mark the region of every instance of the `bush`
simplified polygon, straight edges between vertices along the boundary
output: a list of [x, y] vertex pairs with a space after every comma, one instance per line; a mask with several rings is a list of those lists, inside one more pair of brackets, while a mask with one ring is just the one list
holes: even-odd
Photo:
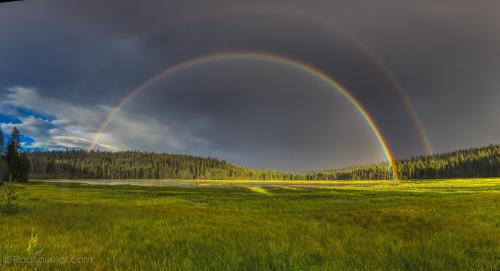
[[12, 214], [17, 212], [19, 207], [19, 198], [14, 184], [11, 177], [9, 175], [9, 179], [6, 183], [5, 191], [3, 193], [3, 200], [4, 202], [3, 211], [8, 214]]

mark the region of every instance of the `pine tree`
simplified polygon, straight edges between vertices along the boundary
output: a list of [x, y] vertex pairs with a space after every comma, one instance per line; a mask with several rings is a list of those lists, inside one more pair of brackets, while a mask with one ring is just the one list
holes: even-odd
[[0, 156], [2, 156], [4, 152], [3, 153], [4, 149], [4, 135], [2, 130], [0, 126]]
[[0, 183], [1, 185], [3, 181], [5, 176], [6, 176], [7, 168], [5, 159], [4, 144], [4, 135], [2, 130], [0, 127]]
[[8, 141], [7, 148], [6, 160], [8, 168], [8, 175], [12, 175], [12, 176], [15, 181], [22, 182], [27, 181], [29, 173], [30, 167], [30, 161], [26, 153], [21, 154], [21, 135], [18, 129], [14, 127]]

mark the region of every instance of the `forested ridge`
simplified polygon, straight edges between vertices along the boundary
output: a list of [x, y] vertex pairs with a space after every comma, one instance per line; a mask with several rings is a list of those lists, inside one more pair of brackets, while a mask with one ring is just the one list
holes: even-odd
[[214, 158], [207, 158], [188, 155], [132, 151], [120, 152], [87, 151], [79, 150], [70, 150], [66, 151], [34, 152], [29, 153], [32, 164], [31, 178], [81, 178], [104, 179], [226, 179], [276, 179], [280, 177], [280, 173], [272, 170], [256, 170], [235, 166], [225, 161]]
[[[122, 152], [112, 152], [73, 150], [66, 151], [35, 151], [28, 154], [32, 166], [31, 179], [61, 178], [122, 179], [248, 179], [275, 180], [284, 179], [321, 180], [380, 179], [392, 179], [392, 172], [386, 163], [381, 163], [344, 169], [322, 171], [303, 173], [286, 173], [275, 170], [263, 170], [240, 167], [219, 159], [199, 157], [188, 155], [145, 152], [132, 151]], [[420, 156], [396, 161], [398, 174], [401, 179], [467, 178], [478, 177], [500, 177], [500, 145], [491, 145], [486, 147], [467, 149], [428, 156]]]
[[[418, 156], [408, 159], [399, 160], [395, 161], [398, 175], [401, 179], [425, 179], [448, 178], [468, 178], [491, 177], [500, 177], [500, 144], [483, 147], [478, 147], [437, 154], [426, 156]], [[327, 170], [307, 174], [307, 179], [390, 179], [393, 175], [387, 163], [380, 163], [370, 165], [337, 170]]]

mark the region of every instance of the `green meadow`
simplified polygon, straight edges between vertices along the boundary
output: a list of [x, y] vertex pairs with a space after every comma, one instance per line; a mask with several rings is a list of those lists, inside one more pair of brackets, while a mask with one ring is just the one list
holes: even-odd
[[248, 181], [178, 181], [170, 186], [107, 185], [35, 182], [16, 186], [20, 207], [16, 214], [0, 214], [0, 270], [500, 270], [500, 179], [465, 179], [460, 180], [408, 181], [370, 181], [270, 182]]

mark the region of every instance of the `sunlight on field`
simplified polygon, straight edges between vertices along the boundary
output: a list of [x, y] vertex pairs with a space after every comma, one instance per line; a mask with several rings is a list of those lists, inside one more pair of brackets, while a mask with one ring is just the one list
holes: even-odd
[[247, 188], [251, 191], [258, 193], [263, 194], [270, 196], [272, 195], [272, 194], [268, 192], [268, 191], [261, 187], [253, 186], [247, 186]]
[[487, 179], [465, 179], [443, 180], [413, 180], [391, 181], [354, 181], [351, 183], [342, 183], [346, 185], [338, 186], [334, 186], [330, 182], [331, 186], [320, 185], [321, 188], [332, 189], [330, 188], [342, 189], [340, 188], [349, 189], [356, 189], [380, 191], [401, 191], [424, 192], [428, 192], [432, 191], [437, 192], [460, 192], [473, 191], [478, 192], [482, 191], [495, 192], [500, 192], [500, 178], [491, 178]]
[[[495, 270], [499, 268], [498, 258], [500, 245], [500, 179], [491, 179], [438, 180], [432, 181], [324, 181], [319, 182], [201, 181], [178, 181], [163, 187], [130, 185], [100, 185], [36, 182], [17, 186], [22, 208], [14, 215], [0, 214], [0, 270], [219, 270]], [[46, 262], [25, 262], [33, 257], [27, 251], [33, 229], [38, 235], [39, 256]], [[76, 257], [81, 262], [69, 264], [64, 257]]]

